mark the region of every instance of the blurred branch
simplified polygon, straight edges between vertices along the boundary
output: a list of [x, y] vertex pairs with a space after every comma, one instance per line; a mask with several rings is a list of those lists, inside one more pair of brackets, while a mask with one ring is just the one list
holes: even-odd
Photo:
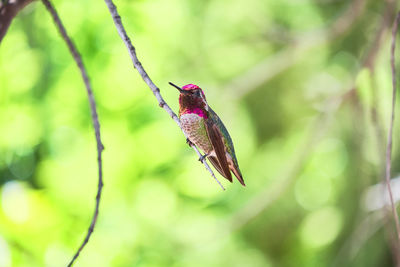
[[375, 65], [377, 54], [379, 51], [380, 47], [385, 35], [386, 31], [389, 27], [394, 16], [395, 2], [395, 0], [386, 0], [386, 7], [382, 15], [382, 20], [380, 25], [375, 35], [375, 37], [373, 41], [370, 46], [368, 54], [364, 57], [363, 62], [363, 66], [367, 68], [373, 73], [375, 69]]
[[0, 1], [0, 44], [4, 37], [13, 19], [21, 9], [22, 9], [27, 5], [33, 1], [34, 0], [23, 0], [5, 1], [1, 0], [3, 1]]
[[[379, 155], [379, 174], [383, 179], [383, 183], [378, 193], [380, 197], [384, 191], [385, 181], [385, 137], [384, 138], [385, 132], [381, 122], [382, 120], [379, 111], [377, 95], [378, 86], [375, 75], [375, 68], [376, 56], [382, 43], [383, 37], [390, 26], [394, 16], [394, 12], [396, 4], [394, 0], [387, 0], [385, 10], [382, 16], [382, 20], [381, 25], [377, 32], [376, 36], [371, 49], [375, 51], [365, 58], [364, 65], [369, 69], [371, 76], [371, 89], [372, 101], [370, 111], [372, 124], [374, 129], [377, 142], [377, 151]], [[389, 206], [390, 202], [387, 194], [384, 194], [387, 201], [384, 205], [384, 213], [383, 224], [385, 229], [386, 237], [391, 248], [394, 261], [399, 266], [400, 262], [399, 244], [397, 241], [397, 236], [394, 229], [389, 224], [391, 213]], [[362, 242], [358, 242], [357, 252], [369, 238], [364, 238]], [[349, 241], [346, 242], [353, 242], [351, 236]], [[353, 257], [354, 258], [357, 253], [355, 253]], [[391, 184], [394, 182], [392, 179]]]
[[377, 141], [377, 146], [382, 168], [384, 168], [385, 156], [385, 148], [384, 130], [380, 122], [380, 118], [377, 105], [378, 105], [377, 94], [376, 95], [377, 86], [374, 73], [375, 71], [375, 65], [378, 54], [386, 33], [390, 26], [392, 20], [394, 16], [395, 0], [386, 0], [386, 7], [382, 15], [382, 19], [380, 24], [368, 49], [368, 53], [363, 57], [362, 63], [360, 69], [367, 68], [371, 75], [371, 89], [372, 101], [370, 113], [372, 124], [373, 124]]
[[[362, 14], [366, 4], [366, 0], [356, 0], [351, 3], [349, 7], [333, 24], [326, 28], [312, 31], [308, 33], [302, 34], [296, 38], [284, 49], [267, 58], [242, 75], [236, 78], [227, 85], [225, 87], [226, 91], [238, 98], [242, 97], [295, 64], [297, 62], [311, 49], [335, 39], [349, 30], [349, 29], [361, 14]], [[235, 93], [231, 93], [233, 89]]]
[[366, 242], [382, 227], [382, 224], [386, 223], [387, 219], [383, 210], [378, 210], [369, 215], [365, 218], [358, 224], [356, 229], [352, 233], [350, 237], [340, 249], [332, 264], [332, 267], [337, 266], [344, 266], [343, 260], [345, 255], [349, 255], [350, 260], [354, 260], [357, 255]]
[[397, 236], [399, 243], [400, 241], [400, 227], [399, 220], [395, 204], [394, 203], [393, 197], [390, 180], [391, 180], [391, 165], [392, 147], [392, 143], [393, 127], [395, 116], [395, 114], [396, 86], [397, 88], [396, 81], [395, 56], [396, 41], [396, 37], [398, 26], [400, 22], [400, 12], [397, 13], [396, 19], [393, 26], [392, 34], [391, 57], [392, 82], [393, 89], [392, 94], [392, 106], [390, 123], [387, 142], [386, 159], [386, 179], [387, 189], [389, 194], [391, 206], [392, 211], [395, 223]]
[[351, 89], [342, 95], [328, 100], [325, 106], [327, 108], [322, 112], [318, 116], [310, 129], [308, 137], [297, 151], [299, 151], [294, 157], [287, 161], [288, 162], [282, 170], [282, 174], [280, 175], [276, 186], [271, 187], [267, 187], [247, 202], [245, 206], [238, 211], [231, 219], [231, 230], [236, 230], [242, 227], [261, 213], [287, 190], [294, 180], [301, 169], [304, 163], [312, 152], [313, 148], [318, 144], [322, 137], [328, 129], [333, 115], [339, 108], [345, 99], [353, 97], [355, 90]]
[[[354, 260], [358, 253], [365, 244], [382, 226], [386, 225], [389, 220], [386, 207], [390, 204], [389, 194], [385, 188], [387, 183], [383, 182], [369, 186], [364, 192], [362, 196], [363, 210], [371, 213], [363, 219], [361, 223], [357, 224], [357, 228], [352, 232], [341, 247], [334, 261], [333, 266], [343, 266], [343, 262], [344, 255], [349, 254], [350, 260]], [[400, 177], [398, 177], [391, 179], [390, 183], [394, 192], [395, 200], [394, 198], [395, 203], [398, 203], [400, 199]], [[398, 248], [397, 244], [393, 244], [391, 247], [394, 260], [398, 263], [399, 262], [398, 253], [396, 250]], [[392, 236], [392, 235], [389, 236], [389, 240]]]
[[[156, 98], [158, 102], [160, 107], [164, 109], [177, 124], [182, 131], [186, 138], [187, 137], [181, 126], [180, 121], [176, 114], [172, 110], [162, 97], [159, 89], [153, 82], [150, 78], [140, 62], [137, 57], [135, 48], [132, 44], [130, 39], [127, 34], [125, 29], [122, 23], [121, 18], [112, 0], [104, 0], [109, 10], [114, 22], [118, 32], [121, 38], [125, 44], [127, 48], [134, 66], [141, 76], [144, 81], [153, 93]], [[204, 158], [201, 161], [212, 176], [220, 186], [224, 190], [225, 190], [221, 183], [218, 180]], [[200, 152], [194, 144], [191, 144], [191, 146], [196, 152], [200, 159], [202, 156]]]
[[95, 133], [97, 148], [98, 176], [98, 185], [96, 197], [96, 201], [94, 213], [88, 231], [84, 240], [71, 261], [67, 266], [71, 266], [78, 257], [80, 253], [85, 246], [87, 244], [96, 224], [98, 216], [99, 211], [99, 207], [101, 196], [103, 184], [102, 161], [102, 152], [104, 148], [100, 136], [100, 126], [97, 113], [96, 106], [91, 85], [88, 77], [87, 72], [83, 64], [82, 59], [77, 49], [68, 35], [55, 9], [52, 5], [49, 0], [42, 0], [43, 4], [44, 4], [51, 15], [55, 24], [67, 45], [81, 73], [82, 78], [84, 82], [88, 96], [90, 107], [91, 112], [91, 116]]
[[305, 140], [302, 146], [298, 150], [299, 152], [292, 158], [288, 160], [292, 164], [285, 164], [281, 174], [279, 176], [275, 185], [266, 187], [260, 192], [246, 203], [247, 204], [232, 216], [231, 220], [231, 230], [234, 231], [241, 228], [243, 226], [263, 212], [267, 207], [281, 196], [290, 186], [301, 169], [303, 164], [311, 153], [313, 148], [321, 138], [328, 127], [324, 116], [319, 116], [311, 128], [308, 136]]
[[[365, 208], [369, 211], [376, 211], [365, 218], [345, 241], [335, 259], [333, 266], [342, 266], [341, 262], [344, 254], [349, 253], [352, 261], [367, 241], [384, 225], [386, 234], [391, 248], [394, 261], [398, 265], [400, 261], [399, 247], [397, 237], [392, 228], [387, 225], [390, 215], [390, 209], [386, 209], [390, 203], [390, 201], [388, 193], [381, 195], [384, 191], [385, 183], [381, 184], [370, 186], [364, 195]], [[373, 41], [370, 47], [369, 52], [364, 59], [362, 65], [363, 68], [368, 68], [372, 77], [371, 85], [372, 91], [372, 102], [370, 111], [372, 124], [374, 128], [377, 141], [377, 146], [380, 162], [380, 167], [379, 174], [384, 173], [385, 151], [385, 147], [384, 130], [380, 121], [377, 104], [378, 104], [377, 96], [376, 92], [377, 88], [375, 77], [375, 64], [378, 51], [379, 52], [384, 36], [392, 21], [395, 8], [395, 0], [387, 0], [385, 11], [383, 12], [381, 24], [376, 33]], [[390, 181], [392, 188], [397, 181], [396, 190], [399, 191], [398, 181], [392, 180]]]
[[[8, 245], [12, 247], [20, 253], [20, 254], [29, 259], [29, 263], [33, 266], [39, 266], [39, 262], [41, 262], [36, 254], [32, 251], [32, 247], [27, 244], [26, 243], [23, 239], [24, 235], [20, 236], [20, 238], [16, 237], [14, 234], [6, 233], [2, 231], [0, 236], [4, 237], [7, 242]], [[1, 256], [4, 257], [4, 255]]]

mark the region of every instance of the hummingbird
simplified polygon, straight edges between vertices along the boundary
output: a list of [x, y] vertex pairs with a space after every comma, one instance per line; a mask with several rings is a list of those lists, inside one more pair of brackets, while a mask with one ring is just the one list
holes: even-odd
[[192, 84], [188, 84], [182, 87], [182, 88], [170, 82], [168, 83], [178, 89], [180, 93], [179, 98], [179, 117], [182, 128], [188, 137], [187, 142], [190, 146], [192, 143], [199, 147], [205, 154], [198, 160], [202, 161], [206, 156], [214, 167], [223, 177], [232, 182], [232, 172], [243, 186], [245, 185], [237, 160], [232, 140], [226, 128], [219, 117], [208, 105], [204, 92], [199, 86]]

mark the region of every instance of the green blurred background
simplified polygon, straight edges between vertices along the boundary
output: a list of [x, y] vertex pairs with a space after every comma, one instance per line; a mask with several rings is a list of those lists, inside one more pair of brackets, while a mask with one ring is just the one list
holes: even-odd
[[[391, 84], [389, 55], [391, 27], [396, 8], [394, 1], [356, 0], [208, 0], [204, 1], [118, 0], [116, 4], [141, 61], [169, 105], [177, 112], [178, 92], [168, 85], [169, 81], [182, 85], [193, 82], [203, 88], [210, 104], [226, 124], [234, 141], [237, 155], [247, 187], [243, 188], [237, 181], [232, 184], [217, 176], [228, 190], [222, 191], [186, 144], [183, 134], [158, 103], [135, 70], [103, 1], [57, 1], [53, 2], [82, 56], [91, 80], [98, 109], [104, 146], [104, 187], [99, 218], [93, 236], [74, 266], [390, 266], [394, 265], [392, 220], [382, 211], [380, 194], [374, 194], [370, 187], [381, 181], [390, 106]], [[93, 212], [97, 183], [96, 147], [86, 92], [78, 70], [44, 6], [38, 1], [26, 7], [13, 22], [0, 47], [0, 266], [65, 266], [85, 236]], [[400, 130], [396, 122], [394, 138], [394, 175], [400, 170], [398, 147]]]

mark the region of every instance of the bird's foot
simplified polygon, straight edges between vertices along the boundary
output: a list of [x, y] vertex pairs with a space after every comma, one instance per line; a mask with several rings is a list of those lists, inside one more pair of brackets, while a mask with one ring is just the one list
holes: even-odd
[[200, 163], [201, 162], [205, 161], [203, 160], [210, 154], [205, 154], [203, 155], [199, 158]]
[[191, 148], [194, 144], [188, 139], [190, 138], [186, 138], [186, 142]]

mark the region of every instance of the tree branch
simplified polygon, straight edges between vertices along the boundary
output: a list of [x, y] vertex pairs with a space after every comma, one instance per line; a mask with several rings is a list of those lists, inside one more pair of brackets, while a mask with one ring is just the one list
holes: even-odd
[[399, 243], [400, 241], [400, 227], [399, 220], [396, 208], [394, 203], [392, 191], [390, 183], [391, 177], [391, 165], [392, 145], [393, 129], [395, 114], [396, 90], [397, 85], [396, 84], [396, 78], [395, 59], [396, 37], [398, 26], [400, 22], [400, 11], [396, 17], [393, 27], [392, 32], [391, 57], [392, 84], [393, 89], [392, 94], [392, 104], [390, 124], [389, 128], [387, 145], [386, 156], [386, 180], [387, 188], [389, 195], [391, 206], [392, 211], [395, 223], [397, 236]]
[[103, 184], [102, 161], [102, 152], [104, 148], [100, 136], [100, 126], [94, 98], [93, 93], [89, 79], [86, 70], [84, 66], [80, 55], [77, 49], [68, 35], [55, 9], [52, 5], [49, 0], [41, 0], [47, 9], [50, 13], [53, 19], [55, 24], [67, 45], [81, 73], [86, 89], [88, 96], [90, 107], [92, 120], [95, 133], [97, 148], [98, 177], [98, 186], [97, 190], [96, 199], [95, 210], [88, 231], [84, 240], [79, 248], [68, 265], [68, 266], [72, 266], [74, 262], [78, 257], [80, 253], [88, 242], [96, 224], [98, 216], [99, 211], [99, 207], [101, 196]]
[[22, 9], [28, 4], [32, 2], [34, 0], [16, 0], [14, 1], [6, 1], [5, 3], [1, 2], [0, 3], [0, 44], [4, 37], [13, 19], [21, 9]]
[[[104, 0], [109, 10], [114, 22], [118, 32], [121, 38], [125, 44], [127, 48], [134, 66], [141, 76], [144, 81], [153, 93], [156, 98], [158, 102], [160, 107], [164, 109], [177, 124], [182, 131], [186, 138], [188, 137], [183, 130], [179, 119], [162, 97], [159, 89], [153, 82], [150, 78], [140, 62], [137, 57], [135, 48], [132, 44], [130, 39], [127, 34], [125, 29], [122, 23], [121, 18], [112, 0]], [[225, 190], [221, 183], [218, 180], [204, 158], [201, 161], [212, 176], [220, 186], [224, 190]], [[202, 157], [201, 153], [193, 143], [191, 146], [196, 152], [200, 158]]]

